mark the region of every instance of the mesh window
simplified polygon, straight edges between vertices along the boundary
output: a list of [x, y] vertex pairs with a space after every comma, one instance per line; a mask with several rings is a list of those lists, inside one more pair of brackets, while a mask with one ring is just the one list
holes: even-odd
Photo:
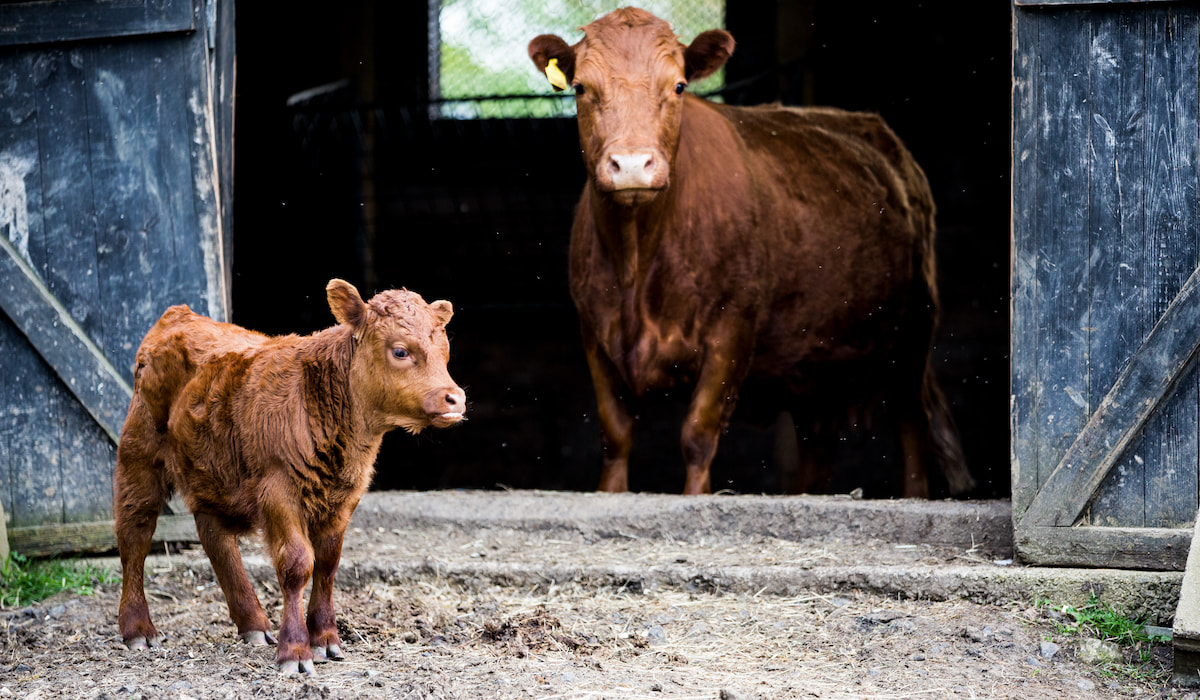
[[[458, 119], [549, 117], [574, 117], [575, 105], [572, 92], [554, 93], [543, 74], [539, 74], [527, 56], [527, 42], [539, 34], [553, 33], [574, 44], [582, 35], [578, 28], [619, 6], [611, 0], [571, 0], [553, 3], [542, 0], [430, 0], [430, 71], [431, 117]], [[638, 6], [670, 22], [676, 34], [687, 44], [701, 31], [724, 27], [725, 0], [642, 0]], [[724, 85], [724, 69], [688, 88], [699, 95], [711, 95]]]

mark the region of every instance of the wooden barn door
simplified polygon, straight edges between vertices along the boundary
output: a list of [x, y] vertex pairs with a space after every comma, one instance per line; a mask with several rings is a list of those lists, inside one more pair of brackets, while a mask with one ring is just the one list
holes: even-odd
[[1200, 104], [1200, 9], [1192, 4], [1157, 2], [1116, 6], [1059, 0], [1052, 3], [1018, 2], [1014, 9], [1013, 98], [1013, 504], [1017, 556], [1030, 563], [1183, 570], [1197, 508], [1200, 443], [1200, 391], [1194, 359], [1200, 336], [1200, 235], [1198, 108]]
[[[0, 497], [14, 550], [29, 554], [112, 547], [112, 480], [116, 443], [130, 399], [134, 354], [142, 336], [167, 306], [181, 302], [222, 320], [228, 316], [229, 208], [232, 118], [232, 2], [213, 0], [45, 0], [0, 3], [0, 368]], [[159, 530], [167, 536], [188, 522], [167, 518]]]

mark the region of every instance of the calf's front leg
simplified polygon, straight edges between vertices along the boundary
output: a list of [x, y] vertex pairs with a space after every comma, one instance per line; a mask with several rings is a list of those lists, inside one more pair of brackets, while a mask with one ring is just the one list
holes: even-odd
[[313, 657], [302, 607], [303, 592], [312, 575], [314, 566], [314, 551], [302, 522], [297, 515], [297, 499], [287, 497], [291, 490], [285, 488], [277, 490], [265, 483], [263, 511], [265, 536], [271, 554], [283, 598], [283, 608], [278, 636], [277, 667], [281, 674], [314, 674]]
[[341, 520], [337, 526], [315, 535], [312, 539], [314, 554], [313, 584], [308, 608], [307, 627], [309, 642], [316, 664], [329, 660], [344, 660], [336, 625], [336, 615], [332, 600], [333, 584], [342, 549], [345, 526], [349, 519], [347, 514], [345, 520]]

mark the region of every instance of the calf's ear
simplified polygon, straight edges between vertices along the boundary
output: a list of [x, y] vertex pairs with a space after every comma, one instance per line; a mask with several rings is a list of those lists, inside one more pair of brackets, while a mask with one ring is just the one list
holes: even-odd
[[443, 300], [438, 300], [431, 303], [430, 306], [438, 320], [439, 325], [444, 326], [450, 321], [453, 315], [453, 307], [450, 301]]
[[356, 288], [346, 281], [335, 278], [329, 282], [326, 289], [328, 302], [331, 310], [337, 322], [357, 329], [365, 318], [366, 306]]
[[[528, 50], [529, 56], [540, 72], [545, 72], [551, 59], [557, 59], [557, 67], [565, 77], [568, 86], [573, 79], [575, 56], [574, 49], [558, 36], [545, 34], [536, 37], [529, 43]], [[556, 90], [561, 90], [566, 88], [555, 85]]]
[[725, 30], [715, 29], [700, 33], [685, 50], [684, 54], [685, 64], [685, 77], [690, 81], [698, 80], [710, 75], [724, 65], [734, 51], [735, 43], [731, 34]]

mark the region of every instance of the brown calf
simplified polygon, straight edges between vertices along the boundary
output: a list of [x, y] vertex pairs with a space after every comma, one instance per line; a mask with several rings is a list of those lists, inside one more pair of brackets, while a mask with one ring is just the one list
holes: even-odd
[[[270, 625], [243, 569], [236, 536], [257, 529], [263, 531], [284, 599], [276, 659], [281, 673], [312, 673], [314, 660], [343, 659], [331, 595], [345, 528], [371, 478], [383, 434], [398, 426], [414, 433], [428, 426], [446, 427], [462, 421], [466, 396], [446, 372], [449, 348], [445, 327], [453, 312], [449, 301], [427, 302], [406, 289], [381, 292], [365, 304], [354, 286], [336, 278], [326, 287], [330, 307], [339, 325], [309, 336], [270, 337], [195, 314], [185, 306], [170, 307], [144, 338], [136, 357], [134, 395], [118, 447], [114, 492], [115, 526], [124, 576], [118, 626], [129, 649], [159, 645], [159, 635], [151, 621], [143, 588], [144, 564], [159, 513], [172, 492], [179, 491], [195, 517], [197, 532], [221, 586], [241, 638], [253, 644], [273, 642]], [[311, 577], [314, 581], [306, 619], [302, 613], [302, 595]]]
[[[628, 402], [650, 390], [682, 384], [695, 386], [680, 438], [686, 469], [685, 494], [710, 491], [710, 465], [744, 380], [757, 379], [789, 391], [812, 415], [841, 414], [884, 402], [898, 418], [904, 465], [903, 495], [927, 496], [926, 464], [939, 463], [953, 493], [972, 487], [948, 411], [928, 364], [937, 308], [934, 268], [934, 205], [925, 176], [901, 142], [878, 116], [815, 108], [731, 107], [689, 95], [686, 86], [720, 69], [735, 48], [733, 38], [723, 30], [706, 31], [684, 46], [665, 22], [642, 10], [626, 7], [583, 27], [584, 37], [572, 46], [553, 34], [534, 38], [527, 52], [541, 71], [553, 60], [575, 92], [580, 142], [588, 176], [571, 233], [569, 276], [597, 398], [604, 450], [601, 490], [625, 491], [634, 420]], [[819, 489], [829, 470], [810, 456], [801, 489]]]

